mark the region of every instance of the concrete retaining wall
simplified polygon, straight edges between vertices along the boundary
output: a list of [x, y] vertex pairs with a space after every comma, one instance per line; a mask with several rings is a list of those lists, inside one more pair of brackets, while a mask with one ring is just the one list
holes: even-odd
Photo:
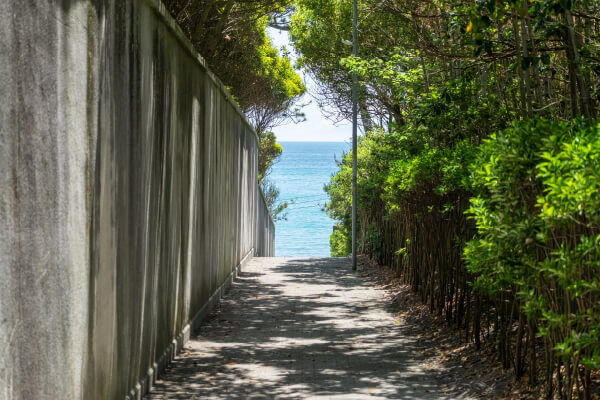
[[189, 334], [190, 325], [204, 316], [231, 279], [236, 267], [253, 255], [273, 256], [274, 227], [257, 184], [257, 137], [220, 83], [209, 72], [157, 0], [1, 0], [0, 5], [0, 325], [0, 399], [118, 399], [139, 396]]

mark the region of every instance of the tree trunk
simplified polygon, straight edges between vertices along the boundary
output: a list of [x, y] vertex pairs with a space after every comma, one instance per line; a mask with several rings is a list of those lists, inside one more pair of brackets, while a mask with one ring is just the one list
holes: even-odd
[[574, 75], [570, 79], [577, 83], [581, 97], [581, 110], [583, 115], [590, 119], [592, 115], [589, 88], [586, 86], [581, 67], [581, 64], [573, 19], [571, 12], [568, 8], [565, 12], [565, 18], [567, 26], [566, 42], [568, 50], [567, 52], [569, 60], [569, 68], [570, 74]]

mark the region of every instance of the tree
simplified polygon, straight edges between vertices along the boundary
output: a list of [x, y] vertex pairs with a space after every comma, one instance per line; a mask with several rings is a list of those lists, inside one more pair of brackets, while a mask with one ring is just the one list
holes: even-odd
[[[480, 345], [484, 323], [493, 334], [492, 343], [504, 368], [512, 368], [517, 378], [527, 374], [530, 382], [545, 381], [546, 398], [556, 391], [561, 398], [591, 398], [592, 372], [600, 368], [597, 271], [591, 271], [600, 261], [597, 249], [598, 221], [596, 155], [600, 130], [595, 124], [600, 96], [600, 7], [597, 1], [534, 0], [445, 0], [427, 1], [406, 0], [360, 1], [360, 57], [349, 57], [350, 49], [344, 44], [350, 36], [350, 3], [334, 0], [298, 0], [291, 26], [292, 39], [301, 56], [300, 62], [321, 84], [321, 100], [334, 108], [339, 119], [349, 117], [350, 75], [356, 72], [361, 83], [361, 116], [366, 133], [358, 143], [359, 250], [394, 268], [431, 308], [465, 330], [465, 337]], [[326, 189], [330, 197], [328, 213], [342, 223], [331, 239], [332, 252], [347, 244], [351, 202], [350, 157], [346, 156]], [[537, 360], [544, 353], [543, 365]]]
[[291, 9], [288, 0], [270, 0], [244, 1], [226, 0], [165, 0], [165, 4], [200, 54], [204, 57], [208, 65], [228, 88], [240, 107], [246, 114], [259, 136], [259, 175], [272, 215], [277, 216], [286, 205], [277, 203], [278, 192], [273, 185], [265, 180], [269, 169], [282, 151], [270, 131], [273, 127], [288, 121], [295, 121], [303, 117], [297, 103], [306, 90], [300, 77], [293, 68], [288, 57], [273, 46], [266, 32], [268, 22], [274, 23], [289, 14]]

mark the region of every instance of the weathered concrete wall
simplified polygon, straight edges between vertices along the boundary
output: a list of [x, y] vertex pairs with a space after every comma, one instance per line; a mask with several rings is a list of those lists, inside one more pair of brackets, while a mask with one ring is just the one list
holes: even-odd
[[253, 254], [272, 256], [274, 228], [257, 185], [257, 138], [220, 83], [208, 71], [157, 0], [1, 0], [0, 5], [0, 355], [0, 399], [118, 399], [141, 392], [140, 383], [147, 384], [189, 332], [189, 325], [206, 314], [239, 263]]

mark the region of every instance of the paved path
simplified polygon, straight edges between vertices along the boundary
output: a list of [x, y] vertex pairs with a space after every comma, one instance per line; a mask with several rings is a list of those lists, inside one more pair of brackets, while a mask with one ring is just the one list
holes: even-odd
[[412, 338], [402, 337], [398, 324], [386, 309], [382, 298], [383, 292], [351, 272], [349, 260], [330, 258], [294, 259], [272, 258], [257, 258], [247, 264], [233, 288], [223, 301], [219, 312], [201, 328], [199, 335], [186, 344], [186, 350], [167, 371], [147, 399], [426, 399], [440, 399], [439, 384], [431, 372], [414, 360]]

